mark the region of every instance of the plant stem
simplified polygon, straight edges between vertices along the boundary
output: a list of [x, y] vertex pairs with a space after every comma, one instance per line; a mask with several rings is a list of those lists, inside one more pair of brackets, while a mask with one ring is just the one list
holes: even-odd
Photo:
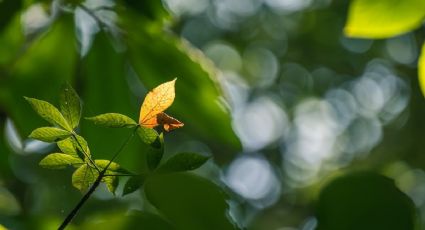
[[[106, 166], [102, 171], [100, 171], [98, 176], [93, 184], [90, 188], [80, 200], [78, 203], [67, 216], [60, 226], [59, 226], [58, 230], [63, 230], [72, 220], [84, 204], [90, 197], [99, 185], [102, 180], [106, 175], [106, 173], [109, 167], [113, 161], [130, 141], [134, 136], [136, 132], [138, 127], [136, 127], [129, 137], [127, 139], [120, 147], [115, 153], [109, 162]], [[83, 149], [80, 144], [79, 144], [82, 149]], [[78, 141], [77, 139], [77, 143], [79, 143]], [[91, 160], [90, 156], [89, 159]]]
[[105, 173], [107, 168], [103, 169], [105, 170], [102, 170], [96, 180], [90, 188], [86, 193], [80, 200], [76, 206], [74, 208], [67, 216], [63, 222], [59, 227], [58, 230], [63, 230], [72, 220], [76, 215], [83, 205], [88, 199], [96, 189], [99, 185]]

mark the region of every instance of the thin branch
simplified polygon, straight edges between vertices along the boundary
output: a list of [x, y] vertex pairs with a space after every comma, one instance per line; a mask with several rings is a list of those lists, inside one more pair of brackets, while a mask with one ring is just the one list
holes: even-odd
[[[105, 176], [110, 176], [106, 174], [106, 173], [109, 167], [113, 161], [130, 141], [134, 136], [136, 132], [138, 127], [136, 127], [126, 140], [119, 148], [115, 153], [109, 162], [106, 166], [102, 171], [100, 171], [98, 176], [93, 184], [83, 197], [82, 197], [78, 203], [67, 216], [63, 222], [59, 227], [58, 230], [63, 230], [72, 220], [84, 204], [90, 197], [99, 185], [102, 180]], [[82, 149], [83, 149], [81, 145], [82, 144], [79, 144], [81, 148]], [[125, 175], [123, 174], [117, 174], [120, 175]], [[79, 143], [78, 141], [77, 139], [77, 143]], [[95, 164], [94, 165], [97, 167]]]

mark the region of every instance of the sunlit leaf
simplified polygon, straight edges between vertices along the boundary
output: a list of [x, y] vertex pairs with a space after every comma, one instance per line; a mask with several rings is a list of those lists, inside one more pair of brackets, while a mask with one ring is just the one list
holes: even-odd
[[154, 205], [177, 229], [194, 230], [232, 230], [238, 228], [229, 220], [227, 198], [222, 190], [218, 186], [207, 180], [198, 176], [185, 173], [173, 173], [171, 174], [157, 174], [150, 177], [145, 181], [144, 189], [146, 196], [150, 203]]
[[80, 120], [81, 114], [81, 104], [80, 99], [78, 95], [72, 87], [68, 84], [66, 84], [65, 86], [64, 84], [62, 91], [60, 95], [60, 109], [63, 115], [66, 119], [72, 128], [76, 128], [78, 125]]
[[65, 139], [57, 142], [57, 144], [59, 148], [63, 153], [76, 157], [78, 157], [78, 155], [76, 147], [74, 144], [73, 139], [72, 137], [69, 137]]
[[35, 111], [44, 119], [50, 123], [61, 127], [65, 129], [65, 130], [72, 131], [72, 129], [66, 120], [56, 107], [49, 103], [45, 101], [32, 98], [25, 97], [25, 98], [30, 104]]
[[153, 129], [147, 128], [140, 126], [137, 130], [138, 135], [143, 142], [149, 145], [150, 145], [156, 141], [158, 137], [158, 133]]
[[148, 128], [152, 128], [158, 125], [156, 117], [157, 115], [165, 110], [170, 107], [174, 100], [175, 96], [175, 84], [176, 78], [174, 80], [161, 84], [148, 93], [145, 98], [141, 107], [140, 111], [139, 120], [139, 124], [143, 126]]
[[169, 159], [162, 165], [160, 167], [158, 170], [161, 172], [176, 172], [193, 170], [198, 168], [204, 164], [209, 158], [200, 154], [194, 153], [179, 153], [175, 155], [174, 155]]
[[[81, 152], [83, 156], [87, 157], [91, 157], [90, 149], [89, 148], [87, 142], [82, 136], [78, 135], [74, 136], [73, 135], [72, 142], [73, 140], [73, 144], [77, 149], [77, 150]], [[85, 160], [88, 161], [88, 159]]]
[[132, 119], [122, 114], [116, 113], [107, 113], [99, 115], [93, 117], [85, 118], [88, 120], [92, 121], [96, 125], [112, 128], [131, 128], [137, 126], [137, 123]]
[[76, 170], [75, 171], [72, 176], [72, 182], [73, 186], [82, 192], [86, 191], [91, 185], [93, 185], [97, 178], [99, 174], [98, 173], [95, 169], [91, 167], [87, 164], [85, 164], [81, 166]]
[[146, 175], [134, 175], [136, 176], [131, 176], [124, 186], [123, 192], [123, 196], [131, 193], [135, 191], [141, 187], [144, 183], [146, 178]]
[[59, 153], [53, 153], [48, 155], [39, 162], [39, 165], [44, 168], [51, 169], [62, 169], [67, 167], [68, 166], [79, 166], [85, 163], [79, 158], [67, 154]]
[[71, 136], [71, 133], [65, 130], [59, 128], [51, 127], [40, 127], [42, 128], [38, 128], [31, 132], [32, 133], [28, 136], [31, 138], [46, 142], [54, 142], [62, 140]]
[[425, 1], [421, 0], [376, 0], [372, 1], [368, 0], [352, 0], [349, 10], [348, 19], [344, 30], [346, 35], [351, 37], [374, 38], [386, 38], [396, 36], [407, 32], [417, 28], [423, 23], [425, 15]]
[[418, 70], [419, 82], [421, 90], [424, 96], [425, 94], [425, 42], [422, 46], [421, 53], [418, 62]]
[[[109, 191], [115, 195], [115, 192], [118, 186], [119, 182], [119, 177], [115, 176], [104, 176], [101, 181], [101, 182], [105, 183]], [[108, 175], [112, 175], [116, 173], [113, 172], [110, 172], [106, 174]]]
[[395, 230], [415, 230], [415, 207], [411, 199], [397, 188], [393, 180], [374, 173], [356, 173], [338, 178], [325, 187], [321, 192], [317, 208], [318, 230], [332, 230], [351, 229], [374, 230], [378, 229]]
[[95, 160], [95, 164], [101, 169], [103, 169], [107, 167], [108, 165], [108, 169], [106, 169], [112, 171], [116, 172], [119, 172], [121, 169], [120, 165], [114, 162], [112, 162], [109, 164], [110, 161], [108, 160]]

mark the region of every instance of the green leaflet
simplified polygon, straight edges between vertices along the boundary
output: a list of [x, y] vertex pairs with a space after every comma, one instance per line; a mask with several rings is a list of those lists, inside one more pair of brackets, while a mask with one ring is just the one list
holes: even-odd
[[[101, 169], [107, 168], [106, 167], [109, 163], [111, 161], [107, 160], [96, 160], [94, 161], [97, 166]], [[117, 172], [119, 172], [121, 168], [120, 165], [114, 162], [111, 162], [111, 163], [108, 168], [107, 170]]]
[[65, 139], [57, 142], [57, 144], [60, 150], [65, 154], [67, 154], [73, 156], [78, 157], [78, 152], [77, 154], [76, 145], [75, 147], [73, 141], [72, 137], [69, 137]]
[[123, 192], [123, 196], [131, 193], [134, 192], [141, 187], [144, 183], [147, 176], [148, 175], [134, 175], [136, 176], [131, 176], [124, 186]]
[[[72, 141], [74, 145], [86, 158], [89, 157], [91, 157], [90, 149], [89, 148], [87, 142], [83, 137], [79, 135], [75, 135], [74, 137], [73, 135]], [[88, 160], [87, 158], [86, 161]]]
[[78, 95], [72, 87], [68, 84], [67, 84], [62, 87], [62, 92], [60, 95], [60, 110], [72, 128], [76, 128], [78, 125], [80, 120], [81, 114], [81, 110], [82, 110], [79, 96]]
[[96, 180], [99, 174], [95, 169], [91, 167], [87, 164], [85, 164], [81, 166], [73, 173], [72, 178], [72, 182], [73, 186], [82, 192], [86, 191]]
[[137, 129], [137, 133], [141, 140], [145, 143], [149, 145], [153, 144], [157, 139], [158, 138], [158, 134], [154, 129], [142, 127], [143, 126], [139, 126]]
[[346, 35], [351, 37], [372, 38], [386, 38], [396, 36], [410, 31], [420, 26], [424, 19], [425, 15], [425, 1], [421, 0], [376, 0], [372, 1], [368, 0], [352, 0], [349, 10], [348, 19], [344, 29]]
[[67, 167], [68, 166], [78, 166], [85, 163], [80, 159], [80, 158], [65, 154], [61, 153], [53, 153], [48, 155], [39, 162], [39, 165], [44, 168], [51, 169], [62, 169]]
[[177, 172], [193, 170], [198, 168], [204, 164], [209, 158], [200, 154], [194, 153], [178, 153], [167, 160], [164, 164], [159, 167], [158, 171], [163, 172]]
[[43, 127], [33, 130], [29, 136], [31, 138], [46, 142], [54, 142], [67, 138], [72, 135], [71, 133], [65, 130], [59, 128], [53, 127]]
[[72, 129], [66, 120], [56, 107], [49, 103], [45, 101], [32, 98], [25, 97], [25, 98], [30, 104], [35, 111], [44, 119], [50, 123], [61, 127], [65, 129], [65, 130], [72, 131]]
[[[102, 182], [105, 183], [109, 191], [115, 195], [115, 192], [119, 182], [119, 178], [117, 176], [106, 176], [102, 178]], [[107, 174], [109, 175], [114, 174], [116, 173], [107, 171]]]
[[85, 118], [88, 120], [93, 121], [95, 125], [103, 126], [111, 128], [130, 128], [134, 127], [138, 125], [134, 120], [122, 114], [116, 113], [106, 113], [93, 117]]

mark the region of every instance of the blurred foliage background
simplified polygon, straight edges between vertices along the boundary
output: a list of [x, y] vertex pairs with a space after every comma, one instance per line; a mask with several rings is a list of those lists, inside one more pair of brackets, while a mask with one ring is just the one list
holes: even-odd
[[[152, 1], [122, 0], [0, 0], [0, 181], [0, 224], [9, 229], [54, 229], [83, 195], [70, 185], [71, 171], [53, 172], [39, 167], [38, 162], [46, 154], [54, 150], [55, 146], [26, 138], [31, 130], [44, 124], [32, 111], [22, 96], [35, 97], [55, 103], [63, 82], [71, 83], [84, 101], [84, 117], [109, 112], [123, 113], [137, 119], [141, 102], [148, 90], [161, 83], [177, 77], [176, 100], [168, 112], [183, 121], [186, 127], [166, 135], [166, 152], [168, 156], [180, 151], [193, 151], [212, 156], [212, 160], [192, 174], [177, 174], [151, 179], [149, 189], [123, 197], [108, 194], [105, 187], [100, 188], [81, 211], [70, 228], [81, 229], [99, 227], [106, 229], [173, 229], [169, 223], [178, 229], [274, 229], [278, 230], [347, 229], [421, 229], [425, 224], [425, 160], [421, 136], [425, 127], [425, 101], [420, 91], [417, 76], [417, 60], [425, 34], [422, 28], [393, 38], [376, 40], [347, 38], [343, 33], [350, 1], [314, 0], [174, 0]], [[125, 131], [98, 128], [87, 122], [82, 122], [80, 132], [87, 138], [94, 156], [107, 159], [126, 136]], [[145, 170], [144, 146], [134, 140], [117, 161], [126, 168], [138, 172]], [[161, 215], [168, 223], [149, 213]], [[156, 202], [146, 203], [145, 196]]]

